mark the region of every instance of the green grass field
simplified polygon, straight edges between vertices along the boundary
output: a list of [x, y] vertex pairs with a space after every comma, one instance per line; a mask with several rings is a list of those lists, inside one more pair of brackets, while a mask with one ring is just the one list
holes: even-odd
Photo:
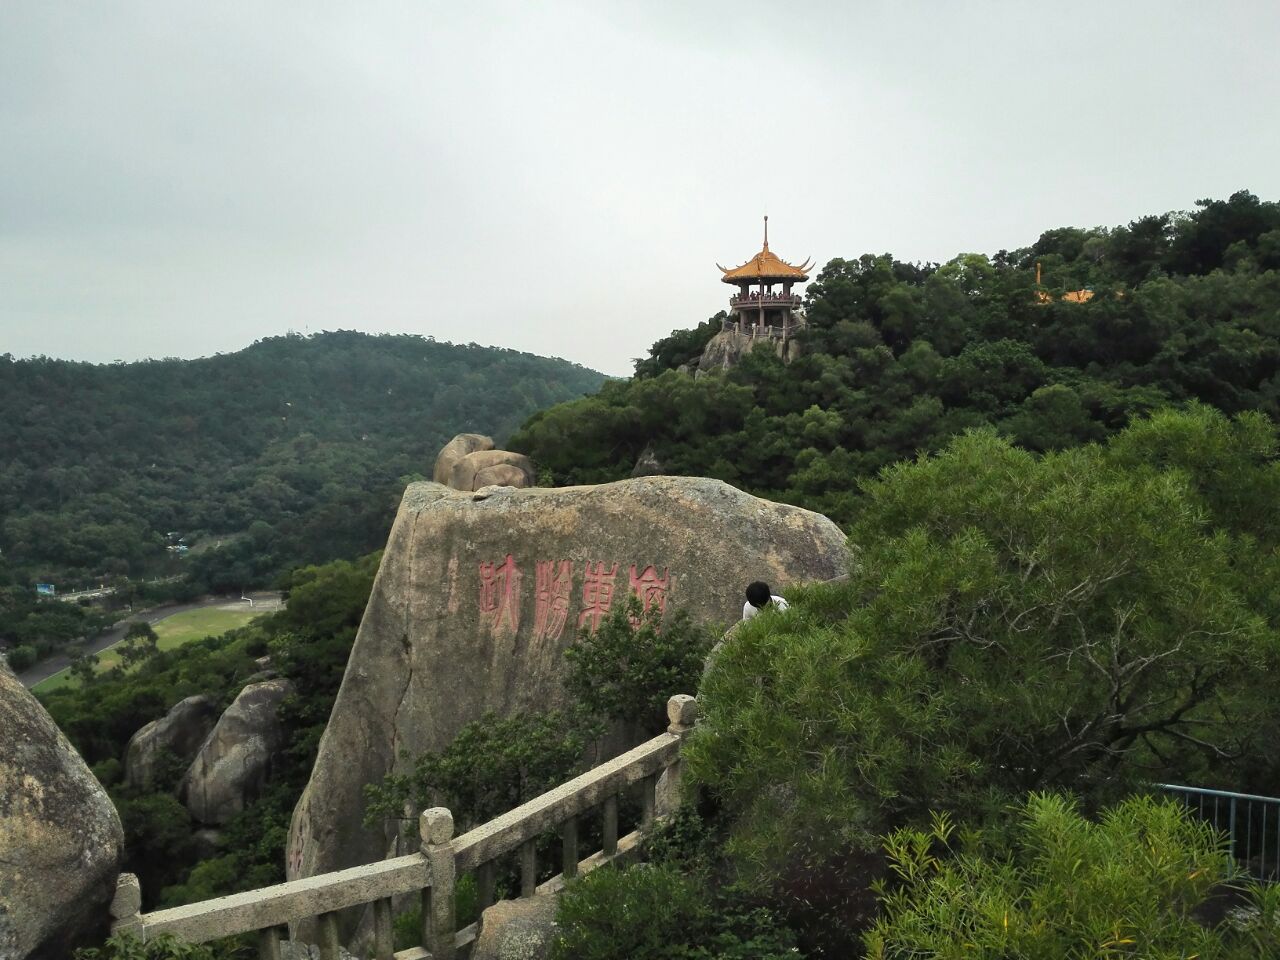
[[[174, 649], [194, 640], [219, 635], [229, 630], [243, 626], [264, 612], [260, 609], [251, 609], [246, 606], [233, 609], [209, 607], [177, 614], [152, 625], [159, 639], [158, 648], [163, 651]], [[65, 669], [34, 686], [33, 692], [43, 693], [70, 686], [76, 685], [77, 681], [72, 677], [69, 669]], [[120, 662], [119, 642], [98, 653], [98, 672], [106, 671]]]

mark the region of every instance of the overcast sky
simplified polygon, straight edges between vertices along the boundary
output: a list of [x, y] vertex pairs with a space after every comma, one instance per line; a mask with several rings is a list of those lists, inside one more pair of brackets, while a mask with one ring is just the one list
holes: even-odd
[[1050, 226], [1113, 225], [1243, 189], [1280, 200], [1280, 3], [776, 2], [305, 2], [0, 0], [0, 351], [103, 361], [235, 351], [266, 335], [338, 329], [408, 332], [558, 355], [618, 375], [657, 338], [705, 319], [727, 304], [715, 262], [736, 266], [759, 250], [762, 213], [769, 213], [771, 249], [793, 261], [886, 252], [911, 261], [1028, 245]]

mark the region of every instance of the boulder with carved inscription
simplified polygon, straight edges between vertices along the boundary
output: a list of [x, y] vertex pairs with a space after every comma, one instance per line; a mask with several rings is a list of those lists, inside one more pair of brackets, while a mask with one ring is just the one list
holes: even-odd
[[634, 591], [648, 607], [685, 609], [699, 622], [723, 625], [740, 618], [744, 585], [761, 578], [777, 589], [791, 582], [830, 579], [846, 568], [845, 536], [822, 515], [753, 497], [720, 481], [685, 477], [645, 477], [590, 487], [515, 489], [497, 486], [474, 495], [431, 483], [412, 483], [403, 497], [308, 785], [294, 812], [288, 844], [289, 879], [382, 859], [389, 837], [363, 827], [364, 784], [378, 783], [390, 772], [403, 773], [420, 752], [445, 748], [464, 725], [491, 710], [504, 715], [565, 705], [563, 653], [580, 628], [593, 629], [615, 604]]

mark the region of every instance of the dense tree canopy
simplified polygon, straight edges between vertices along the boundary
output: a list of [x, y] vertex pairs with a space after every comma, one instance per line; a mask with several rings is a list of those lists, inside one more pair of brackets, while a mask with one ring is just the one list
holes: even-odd
[[[775, 890], [798, 874], [821, 877], [822, 896], [854, 901], [874, 869], [881, 835], [946, 813], [970, 825], [1000, 823], [1029, 790], [1075, 793], [1089, 811], [1151, 782], [1178, 782], [1277, 795], [1280, 787], [1274, 744], [1278, 729], [1273, 677], [1280, 662], [1280, 617], [1274, 585], [1280, 572], [1280, 536], [1274, 504], [1280, 492], [1280, 460], [1276, 427], [1257, 412], [1228, 417], [1203, 405], [1186, 412], [1162, 411], [1099, 444], [1036, 456], [983, 429], [952, 440], [939, 454], [896, 465], [869, 482], [852, 532], [849, 581], [791, 589], [789, 611], [756, 617], [725, 641], [698, 691], [705, 717], [684, 753], [690, 774], [714, 795], [731, 825], [728, 848], [741, 870]], [[820, 925], [857, 929], [867, 918], [842, 901]]]
[[[729, 372], [693, 378], [675, 368], [688, 363], [720, 326], [717, 319], [657, 342], [630, 382], [607, 382], [599, 393], [536, 413], [510, 441], [560, 482], [597, 482], [627, 477], [641, 451], [650, 446], [668, 472], [714, 476], [767, 496], [811, 506], [846, 524], [853, 519], [858, 479], [920, 451], [936, 450], [969, 427], [988, 425], [1031, 451], [1055, 450], [1102, 438], [1123, 427], [1133, 415], [1195, 398], [1230, 413], [1256, 409], [1280, 419], [1280, 206], [1241, 191], [1224, 201], [1201, 201], [1193, 213], [1148, 216], [1116, 229], [1055, 228], [1027, 248], [986, 256], [965, 253], [944, 264], [907, 265], [887, 255], [831, 260], [808, 287], [801, 357], [786, 366], [771, 351], [757, 350]], [[1087, 303], [1062, 298], [1065, 292], [1092, 289]]]
[[[165, 360], [106, 365], [0, 355], [0, 583], [38, 580], [70, 585], [111, 576], [193, 571], [211, 587], [232, 589], [259, 584], [295, 564], [357, 555], [382, 546], [405, 475], [429, 474], [437, 450], [458, 431], [482, 432], [502, 439], [533, 411], [598, 387], [602, 376], [574, 364], [507, 350], [447, 344], [412, 336], [378, 336], [342, 332], [266, 339], [236, 353], [189, 361]], [[178, 562], [169, 547], [190, 546], [190, 558]]]

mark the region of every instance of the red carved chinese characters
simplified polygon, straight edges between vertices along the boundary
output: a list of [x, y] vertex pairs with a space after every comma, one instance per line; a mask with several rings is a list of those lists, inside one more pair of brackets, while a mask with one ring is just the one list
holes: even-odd
[[585, 566], [582, 598], [583, 606], [577, 624], [579, 629], [589, 622], [592, 631], [597, 629], [600, 621], [610, 610], [618, 567], [616, 562], [607, 571], [604, 562], [597, 562], [593, 565], [589, 561]]
[[572, 584], [572, 567], [570, 561], [538, 561], [536, 565], [536, 607], [533, 637], [536, 642], [545, 639], [558, 640], [563, 631], [568, 614], [569, 600]]
[[632, 564], [630, 568], [630, 588], [640, 599], [643, 611], [647, 612], [656, 606], [659, 615], [665, 612], [667, 592], [671, 584], [669, 568], [664, 568], [660, 577], [655, 565], [650, 565], [638, 574], [636, 565]]
[[522, 578], [512, 555], [508, 554], [502, 565], [486, 562], [479, 563], [480, 588], [479, 609], [481, 621], [487, 624], [492, 631], [497, 632], [503, 628], [503, 623], [513, 634], [518, 630], [520, 614], [520, 582]]

